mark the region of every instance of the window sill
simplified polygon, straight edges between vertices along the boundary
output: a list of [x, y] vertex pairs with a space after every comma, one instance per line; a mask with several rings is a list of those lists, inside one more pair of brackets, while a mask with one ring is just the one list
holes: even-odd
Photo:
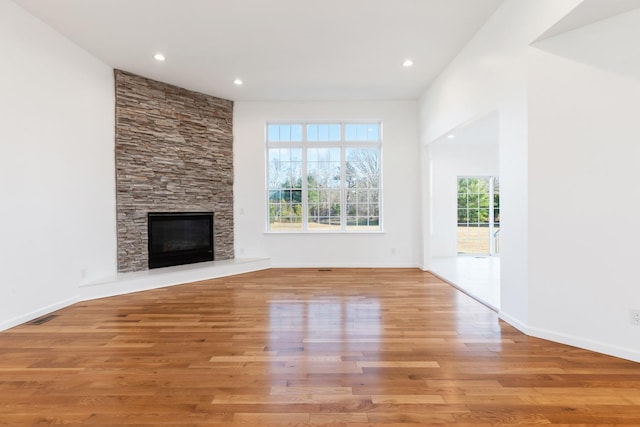
[[339, 231], [265, 231], [264, 234], [267, 235], [351, 235], [358, 234], [356, 235], [369, 234], [386, 234], [385, 230], [378, 230], [374, 231], [370, 230], [361, 230], [363, 231], [349, 230], [344, 231]]

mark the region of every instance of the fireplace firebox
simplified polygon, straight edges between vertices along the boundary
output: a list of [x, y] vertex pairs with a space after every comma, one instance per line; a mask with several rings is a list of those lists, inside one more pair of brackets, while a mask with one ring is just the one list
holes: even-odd
[[148, 252], [150, 269], [177, 265], [194, 263], [214, 260], [213, 217], [213, 212], [149, 212], [148, 217]]

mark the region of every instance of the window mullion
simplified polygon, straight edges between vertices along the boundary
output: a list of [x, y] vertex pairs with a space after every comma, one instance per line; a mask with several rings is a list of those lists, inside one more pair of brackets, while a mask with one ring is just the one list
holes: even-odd
[[307, 160], [307, 155], [306, 132], [306, 126], [303, 126], [302, 160], [301, 172], [302, 188], [302, 227], [304, 232], [308, 231], [308, 183]]
[[347, 203], [346, 174], [346, 149], [345, 145], [346, 141], [346, 128], [345, 123], [341, 123], [341, 146], [340, 187], [340, 226], [341, 231], [345, 231], [347, 228], [347, 222], [346, 207]]
[[489, 180], [489, 253], [491, 256], [495, 255], [494, 244], [494, 231], [495, 227], [494, 218], [494, 177], [490, 175]]
[[341, 146], [340, 184], [340, 221], [341, 227], [339, 228], [343, 231], [346, 230], [346, 201], [347, 197], [346, 178], [346, 146]]

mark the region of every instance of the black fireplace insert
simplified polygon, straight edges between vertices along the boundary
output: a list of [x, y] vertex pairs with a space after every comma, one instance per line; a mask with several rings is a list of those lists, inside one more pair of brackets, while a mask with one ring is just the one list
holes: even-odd
[[148, 217], [148, 252], [150, 269], [177, 265], [194, 263], [214, 260], [213, 217], [213, 212], [149, 212]]

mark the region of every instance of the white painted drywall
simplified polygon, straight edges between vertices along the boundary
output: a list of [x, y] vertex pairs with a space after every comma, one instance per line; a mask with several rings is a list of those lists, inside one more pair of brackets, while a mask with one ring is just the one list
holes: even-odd
[[536, 2], [507, 0], [421, 99], [421, 143], [429, 144], [457, 126], [496, 108], [500, 116], [499, 146], [501, 189], [501, 317], [530, 334], [618, 356], [640, 361], [640, 328], [629, 323], [629, 309], [640, 307], [640, 290], [636, 278], [637, 239], [634, 177], [640, 157], [637, 141], [640, 134], [637, 113], [640, 109], [639, 58], [636, 45], [640, 35], [640, 12], [632, 11], [529, 46], [537, 34], [580, 2]]
[[640, 57], [637, 46], [640, 35], [640, 9], [546, 40], [530, 50], [529, 108], [529, 279], [531, 312], [530, 325], [533, 334], [640, 361], [640, 327], [630, 325], [629, 309], [640, 309], [640, 283], [637, 270], [640, 238], [638, 173], [640, 162]]
[[[419, 267], [420, 229], [418, 179], [419, 157], [417, 110], [417, 102], [236, 102], [234, 110], [234, 167], [235, 239], [236, 257], [270, 258], [273, 267]], [[265, 125], [267, 121], [333, 120], [352, 121], [373, 119], [383, 121], [383, 211], [384, 233], [317, 234], [291, 234], [265, 233], [266, 198], [265, 187]]]
[[[527, 113], [526, 109], [527, 83], [527, 51], [529, 43], [578, 4], [581, 0], [506, 0], [470, 42], [434, 82], [423, 96], [420, 103], [421, 141], [423, 145], [434, 142], [453, 129], [468, 122], [484, 116], [496, 110], [500, 118], [499, 135], [499, 147], [501, 190], [501, 315], [515, 325], [524, 329], [528, 322], [529, 313], [527, 259], [528, 255], [527, 210]], [[430, 164], [424, 164], [423, 168], [428, 169]], [[434, 204], [433, 210], [440, 209]]]
[[75, 301], [80, 283], [115, 274], [116, 262], [114, 136], [114, 94], [112, 70], [11, 2], [2, 0], [0, 6], [0, 55], [3, 59], [0, 77], [0, 330], [9, 327]]

